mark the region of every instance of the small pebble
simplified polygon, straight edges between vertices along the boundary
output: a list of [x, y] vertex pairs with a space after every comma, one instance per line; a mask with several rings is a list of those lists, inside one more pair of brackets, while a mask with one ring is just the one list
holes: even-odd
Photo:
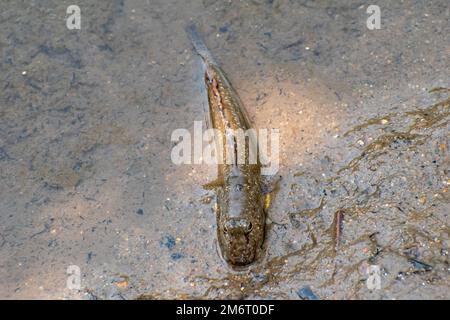
[[184, 257], [183, 254], [179, 253], [172, 253], [170, 257], [171, 257], [172, 260], [176, 260], [175, 261], [180, 259]]
[[176, 243], [176, 239], [172, 236], [171, 235], [167, 235], [160, 241], [160, 245], [163, 246], [167, 247], [170, 251], [174, 246], [175, 248]]
[[306, 300], [320, 300], [313, 292], [309, 286], [305, 286], [298, 291], [297, 294], [301, 299]]

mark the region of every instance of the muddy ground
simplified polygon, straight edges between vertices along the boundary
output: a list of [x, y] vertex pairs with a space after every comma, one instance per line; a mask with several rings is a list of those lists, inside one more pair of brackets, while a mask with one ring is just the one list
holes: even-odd
[[[320, 299], [450, 299], [449, 155], [450, 11], [448, 1], [375, 1], [381, 7], [381, 30], [367, 29], [367, 1], [292, 1], [284, 0], [200, 1], [151, 0], [79, 1], [5, 1], [0, 6], [0, 299], [68, 299], [213, 298], [299, 299], [297, 292], [307, 285]], [[215, 169], [205, 165], [174, 165], [171, 161], [171, 132], [178, 128], [193, 129], [194, 120], [204, 120], [203, 110], [206, 100], [200, 63], [183, 29], [191, 22], [197, 24], [212, 52], [224, 68], [243, 101], [256, 128], [280, 128], [280, 186], [268, 214], [277, 223], [269, 226], [262, 258], [245, 271], [233, 271], [221, 260], [216, 248], [216, 222], [214, 214], [214, 193], [201, 187], [213, 177]], [[77, 3], [81, 9], [81, 30], [66, 29], [66, 7]], [[67, 289], [67, 268], [73, 264], [81, 269], [81, 289]], [[367, 269], [371, 264], [381, 268], [380, 289], [367, 287]], [[337, 220], [341, 220], [340, 237], [336, 237]]]

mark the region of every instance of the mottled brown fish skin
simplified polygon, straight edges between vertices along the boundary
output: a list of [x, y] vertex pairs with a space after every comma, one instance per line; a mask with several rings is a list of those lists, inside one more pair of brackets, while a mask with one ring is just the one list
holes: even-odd
[[[241, 164], [218, 164], [218, 175], [221, 182], [217, 188], [217, 224], [218, 240], [223, 257], [230, 265], [241, 266], [251, 264], [257, 257], [264, 242], [265, 224], [264, 199], [261, 189], [261, 169], [259, 161], [255, 164], [250, 164], [249, 157], [249, 148], [236, 148], [244, 153], [245, 162]], [[226, 146], [225, 129], [239, 129], [246, 130], [251, 129], [250, 124], [239, 98], [224, 73], [218, 66], [212, 65], [209, 71], [205, 76], [205, 81], [208, 91], [208, 97], [212, 127], [222, 132], [223, 145]], [[249, 143], [256, 143], [252, 139]]]
[[233, 266], [245, 266], [255, 261], [263, 245], [265, 230], [264, 198], [262, 194], [260, 181], [261, 167], [259, 161], [249, 161], [249, 149], [251, 144], [256, 151], [256, 137], [250, 135], [248, 147], [242, 148], [237, 147], [237, 139], [226, 140], [226, 131], [242, 129], [244, 133], [251, 128], [249, 120], [241, 101], [223, 71], [214, 60], [197, 31], [195, 25], [189, 25], [186, 30], [198, 54], [202, 57], [205, 67], [205, 82], [208, 93], [210, 126], [222, 134], [216, 139], [222, 139], [225, 153], [227, 143], [238, 154], [235, 159], [245, 159], [241, 165], [238, 160], [233, 164], [228, 163], [224, 154], [223, 164], [218, 164], [218, 181], [214, 184], [217, 194], [217, 204], [216, 208], [218, 241], [224, 259]]

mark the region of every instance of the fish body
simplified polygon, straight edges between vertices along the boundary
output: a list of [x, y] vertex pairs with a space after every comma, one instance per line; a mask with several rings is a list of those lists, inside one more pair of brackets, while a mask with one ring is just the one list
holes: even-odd
[[[208, 95], [210, 125], [220, 133], [218, 139], [222, 139], [224, 150], [234, 150], [234, 161], [230, 163], [225, 161], [218, 164], [218, 179], [215, 185], [217, 200], [216, 212], [217, 216], [217, 226], [218, 240], [223, 258], [230, 264], [234, 266], [243, 266], [252, 263], [257, 257], [263, 244], [265, 231], [265, 221], [264, 198], [261, 186], [261, 166], [259, 160], [249, 161], [250, 149], [256, 150], [256, 139], [252, 132], [248, 135], [248, 147], [239, 147], [237, 140], [226, 133], [230, 131], [243, 130], [243, 132], [252, 129], [247, 115], [239, 97], [221, 68], [214, 60], [197, 32], [195, 26], [189, 26], [187, 31], [197, 52], [201, 56], [205, 66], [205, 83]], [[237, 161], [237, 159], [244, 159], [244, 161]]]

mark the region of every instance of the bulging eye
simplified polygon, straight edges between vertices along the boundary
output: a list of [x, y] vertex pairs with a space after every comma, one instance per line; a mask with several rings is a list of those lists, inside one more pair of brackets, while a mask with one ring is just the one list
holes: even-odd
[[224, 225], [223, 230], [226, 235], [228, 232], [228, 230], [226, 226], [225, 227]]

